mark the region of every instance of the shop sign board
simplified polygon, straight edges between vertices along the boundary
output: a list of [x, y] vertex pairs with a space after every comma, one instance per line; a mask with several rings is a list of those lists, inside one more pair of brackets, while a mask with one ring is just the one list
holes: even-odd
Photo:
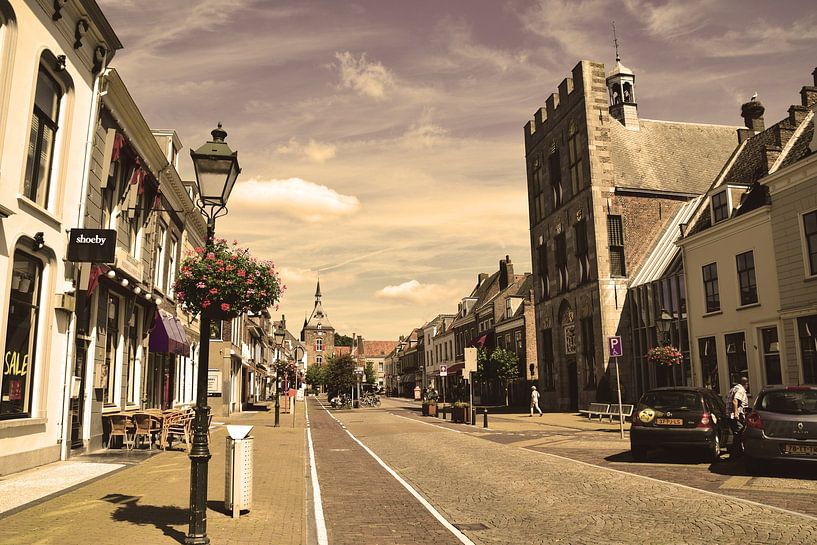
[[116, 241], [116, 231], [107, 229], [71, 229], [69, 235], [69, 240], [67, 254], [68, 261], [79, 262], [113, 263], [115, 259]]

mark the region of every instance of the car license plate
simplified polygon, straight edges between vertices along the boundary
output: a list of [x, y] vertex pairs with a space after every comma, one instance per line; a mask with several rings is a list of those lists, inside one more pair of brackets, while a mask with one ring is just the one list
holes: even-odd
[[800, 455], [806, 455], [817, 456], [817, 446], [802, 445], [792, 444], [783, 445], [783, 451], [785, 454]]
[[655, 421], [656, 425], [680, 426], [684, 425], [683, 424], [683, 419], [677, 418], [657, 418]]

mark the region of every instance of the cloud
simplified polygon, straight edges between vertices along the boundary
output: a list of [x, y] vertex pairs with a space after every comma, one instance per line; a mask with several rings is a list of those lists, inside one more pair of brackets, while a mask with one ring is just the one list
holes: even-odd
[[315, 163], [321, 164], [335, 157], [337, 149], [335, 145], [322, 143], [318, 142], [311, 138], [306, 145], [302, 144], [295, 138], [291, 138], [288, 143], [278, 147], [276, 151], [282, 154], [293, 154]]
[[709, 1], [703, 0], [658, 4], [641, 0], [625, 0], [625, 5], [630, 13], [640, 21], [652, 36], [669, 40], [693, 33], [707, 25], [709, 18], [708, 8], [712, 5]]
[[403, 142], [408, 148], [415, 149], [429, 148], [443, 144], [449, 141], [449, 131], [442, 127], [433, 123], [431, 117], [431, 110], [426, 110], [417, 123], [412, 124], [408, 130], [403, 134]]
[[458, 286], [450, 285], [432, 284], [424, 284], [414, 279], [395, 285], [389, 285], [377, 291], [375, 295], [378, 298], [408, 304], [426, 304], [434, 302], [443, 302], [450, 305], [455, 300], [459, 290]]
[[367, 61], [365, 52], [359, 58], [355, 58], [353, 54], [347, 51], [345, 52], [336, 52], [335, 57], [339, 62], [339, 69], [341, 81], [341, 87], [355, 90], [359, 94], [378, 99], [386, 98], [386, 93], [394, 84], [394, 77], [391, 72], [380, 63]]
[[754, 21], [739, 31], [731, 30], [720, 34], [702, 38], [693, 43], [697, 51], [706, 56], [717, 58], [728, 58], [765, 55], [779, 55], [800, 50], [813, 50], [817, 45], [817, 17], [812, 16], [801, 20], [796, 20], [787, 26], [771, 25], [761, 20]]
[[254, 179], [236, 185], [230, 203], [238, 203], [244, 210], [261, 211], [268, 213], [273, 211], [310, 222], [317, 222], [325, 219], [336, 218], [353, 214], [359, 210], [361, 206], [356, 196], [343, 195], [328, 187], [303, 180], [298, 177], [282, 180], [275, 179], [266, 181]]

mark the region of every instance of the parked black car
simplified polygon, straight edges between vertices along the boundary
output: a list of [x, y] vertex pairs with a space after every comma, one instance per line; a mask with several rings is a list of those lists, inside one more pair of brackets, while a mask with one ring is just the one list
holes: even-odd
[[817, 463], [817, 386], [769, 386], [761, 390], [748, 417], [743, 437], [744, 452], [750, 465], [760, 460], [797, 460]]
[[719, 459], [721, 450], [732, 440], [725, 403], [716, 393], [709, 389], [693, 387], [668, 387], [649, 390], [642, 396], [633, 413], [630, 435], [632, 457], [637, 460], [645, 459], [650, 448], [660, 447], [698, 447], [713, 461]]

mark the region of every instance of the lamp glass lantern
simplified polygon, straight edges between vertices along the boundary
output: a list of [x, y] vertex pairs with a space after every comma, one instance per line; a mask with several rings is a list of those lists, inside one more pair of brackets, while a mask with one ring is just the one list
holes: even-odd
[[195, 150], [191, 150], [191, 156], [194, 167], [199, 196], [202, 206], [215, 210], [224, 208], [241, 170], [238, 163], [237, 152], [233, 152], [224, 140], [227, 135], [220, 122], [217, 128], [211, 131], [212, 139]]
[[655, 319], [656, 330], [661, 334], [663, 339], [666, 339], [669, 332], [670, 332], [671, 326], [673, 319], [673, 315], [666, 310], [662, 308], [659, 313], [659, 317]]

